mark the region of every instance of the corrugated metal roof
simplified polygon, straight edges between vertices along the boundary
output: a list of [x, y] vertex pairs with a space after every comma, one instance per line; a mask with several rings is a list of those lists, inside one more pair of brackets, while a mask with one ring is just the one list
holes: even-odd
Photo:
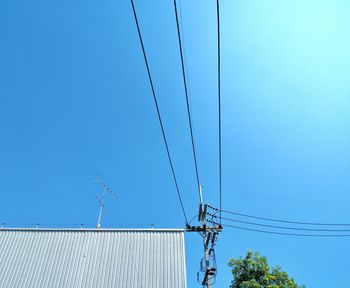
[[42, 229], [0, 229], [0, 288], [17, 287], [25, 288], [30, 287], [36, 288], [47, 287], [53, 288], [60, 287], [70, 287], [74, 288], [87, 287], [95, 288], [120, 287], [160, 287], [168, 288], [186, 287], [186, 281], [184, 241], [184, 231], [175, 229]]

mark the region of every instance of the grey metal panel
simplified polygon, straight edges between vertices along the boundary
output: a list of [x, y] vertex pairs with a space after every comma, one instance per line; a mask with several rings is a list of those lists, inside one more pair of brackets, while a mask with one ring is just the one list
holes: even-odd
[[151, 288], [186, 288], [186, 282], [184, 235], [183, 230], [172, 229], [168, 230], [156, 229], [56, 229], [0, 229], [0, 288], [31, 287], [35, 288], [48, 287], [52, 288], [61, 287], [80, 288], [84, 287], [99, 288], [120, 287]]

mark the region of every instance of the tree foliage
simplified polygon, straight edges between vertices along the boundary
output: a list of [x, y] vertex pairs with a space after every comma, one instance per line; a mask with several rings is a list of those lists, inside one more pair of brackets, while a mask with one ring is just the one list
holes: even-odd
[[258, 253], [253, 253], [252, 251], [248, 251], [245, 258], [240, 257], [239, 259], [232, 259], [229, 261], [229, 265], [232, 269], [232, 273], [234, 278], [230, 286], [232, 288], [305, 288], [305, 286], [300, 286], [296, 283], [294, 279], [289, 277], [289, 276], [286, 272], [282, 271], [280, 267], [270, 267], [265, 257], [262, 256]]

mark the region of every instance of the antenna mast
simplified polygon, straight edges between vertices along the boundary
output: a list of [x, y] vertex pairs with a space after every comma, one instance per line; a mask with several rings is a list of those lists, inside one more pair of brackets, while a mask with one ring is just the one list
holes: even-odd
[[101, 185], [102, 189], [102, 192], [100, 197], [97, 196], [97, 198], [99, 205], [99, 213], [97, 222], [96, 227], [97, 229], [101, 228], [101, 223], [102, 219], [103, 211], [105, 208], [105, 197], [107, 193], [111, 193], [114, 197], [115, 195], [111, 189], [97, 176], [96, 175], [96, 179], [94, 183], [97, 184]]

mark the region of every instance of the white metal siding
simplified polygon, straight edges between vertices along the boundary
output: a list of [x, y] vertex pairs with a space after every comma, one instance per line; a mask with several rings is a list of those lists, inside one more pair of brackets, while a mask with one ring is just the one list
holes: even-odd
[[85, 288], [130, 287], [141, 288], [186, 288], [184, 241], [184, 230], [151, 230], [83, 229], [0, 229], [0, 288], [31, 287], [36, 288], [47, 287], [54, 288], [58, 287]]

